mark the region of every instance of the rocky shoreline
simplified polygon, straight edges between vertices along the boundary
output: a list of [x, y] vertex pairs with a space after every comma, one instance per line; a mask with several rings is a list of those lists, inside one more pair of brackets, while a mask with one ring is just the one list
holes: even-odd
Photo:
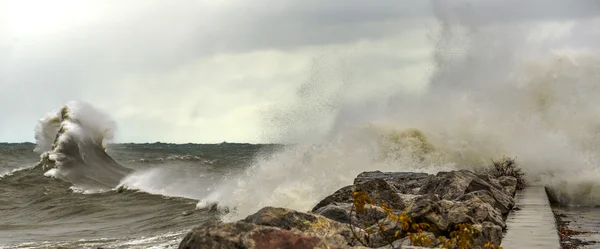
[[488, 174], [478, 174], [465, 170], [436, 173], [434, 174], [403, 172], [363, 172], [356, 177], [353, 184], [342, 188], [322, 200], [310, 211], [302, 212], [284, 208], [272, 207], [265, 207], [244, 219], [233, 223], [224, 223], [220, 222], [195, 228], [186, 235], [179, 245], [179, 249], [230, 248], [258, 248], [262, 249], [289, 248], [307, 249], [312, 248], [408, 248], [415, 246], [438, 248], [497, 248], [501, 243], [503, 232], [506, 228], [505, 219], [515, 205], [514, 198], [518, 186], [516, 177], [510, 176], [495, 177]]

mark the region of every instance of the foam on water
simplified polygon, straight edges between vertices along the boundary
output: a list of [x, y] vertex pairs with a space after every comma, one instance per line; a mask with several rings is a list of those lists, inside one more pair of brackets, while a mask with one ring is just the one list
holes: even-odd
[[204, 172], [200, 169], [203, 165], [194, 165], [195, 169], [172, 163], [166, 166], [147, 169], [139, 170], [125, 177], [119, 185], [131, 189], [138, 189], [149, 193], [167, 196], [182, 197], [194, 199], [200, 199], [206, 196], [212, 189], [218, 181], [225, 176], [209, 172]]

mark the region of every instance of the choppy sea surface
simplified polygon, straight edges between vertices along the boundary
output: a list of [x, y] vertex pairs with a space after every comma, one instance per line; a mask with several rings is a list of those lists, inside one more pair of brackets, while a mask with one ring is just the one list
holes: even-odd
[[209, 209], [196, 209], [197, 201], [213, 188], [215, 183], [246, 168], [259, 153], [269, 153], [278, 147], [273, 145], [233, 144], [229, 143], [203, 145], [199, 144], [109, 144], [106, 153], [122, 166], [134, 170], [119, 183], [126, 189], [113, 188], [99, 189], [82, 187], [49, 174], [40, 163], [40, 155], [34, 152], [35, 144], [26, 143], [21, 144], [0, 144], [0, 248], [95, 248], [99, 247], [120, 248], [176, 248], [180, 240], [190, 228], [218, 219], [217, 211]]

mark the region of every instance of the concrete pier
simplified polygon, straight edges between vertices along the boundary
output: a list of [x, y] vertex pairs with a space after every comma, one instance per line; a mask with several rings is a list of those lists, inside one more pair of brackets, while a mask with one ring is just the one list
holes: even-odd
[[547, 196], [544, 187], [532, 186], [518, 192], [515, 198], [516, 206], [519, 210], [513, 210], [509, 215], [506, 221], [507, 227], [507, 231], [503, 239], [501, 246], [505, 249], [560, 249], [561, 247], [553, 213]]

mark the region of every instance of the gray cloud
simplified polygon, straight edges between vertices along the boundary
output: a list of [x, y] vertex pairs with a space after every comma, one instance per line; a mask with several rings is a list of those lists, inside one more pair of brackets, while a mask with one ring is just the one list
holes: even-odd
[[547, 20], [576, 20], [597, 17], [600, 13], [600, 2], [592, 0], [555, 1], [537, 0], [519, 1], [519, 2], [503, 0], [465, 1], [455, 1], [433, 0], [433, 6], [435, 11], [442, 21], [453, 21], [464, 24], [476, 23], [480, 25], [505, 23], [536, 20], [540, 21]]
[[[411, 84], [424, 83], [433, 41], [428, 35], [436, 36], [435, 9], [439, 18], [453, 22], [477, 22], [481, 25], [536, 20], [584, 19], [598, 16], [598, 4], [594, 1], [526, 1], [517, 5], [507, 0], [472, 1], [467, 5], [453, 1], [393, 0], [366, 1], [362, 0], [330, 1], [265, 0], [253, 1], [231, 0], [227, 1], [109, 1], [87, 2], [92, 7], [81, 9], [53, 8], [47, 11], [68, 11], [60, 29], [48, 30], [22, 32], [11, 22], [0, 23], [0, 111], [10, 114], [10, 118], [0, 124], [0, 140], [20, 141], [31, 140], [36, 118], [70, 100], [85, 100], [112, 113], [124, 134], [118, 135], [125, 141], [194, 139], [199, 141], [244, 140], [244, 131], [255, 142], [255, 133], [260, 132], [264, 111], [274, 109], [281, 115], [301, 115], [294, 111], [288, 114], [281, 107], [302, 111], [298, 103], [311, 104], [311, 97], [302, 100], [297, 89], [313, 84], [312, 91], [333, 90], [319, 98], [341, 94], [334, 109], [342, 113], [349, 112], [340, 106], [352, 106], [357, 109], [364, 108], [351, 103], [373, 101], [400, 91]], [[318, 63], [318, 71], [326, 71], [315, 80], [313, 57], [324, 56], [326, 63]], [[196, 135], [190, 137], [174, 134], [176, 130], [185, 135], [185, 129]], [[297, 124], [310, 125], [310, 111], [304, 121]], [[143, 132], [134, 127], [150, 123]], [[315, 101], [316, 105], [306, 109], [319, 108], [324, 102]], [[574, 26], [574, 30], [585, 30], [585, 26]], [[42, 27], [45, 19], [33, 23]], [[0, 10], [0, 16], [8, 16]]]

